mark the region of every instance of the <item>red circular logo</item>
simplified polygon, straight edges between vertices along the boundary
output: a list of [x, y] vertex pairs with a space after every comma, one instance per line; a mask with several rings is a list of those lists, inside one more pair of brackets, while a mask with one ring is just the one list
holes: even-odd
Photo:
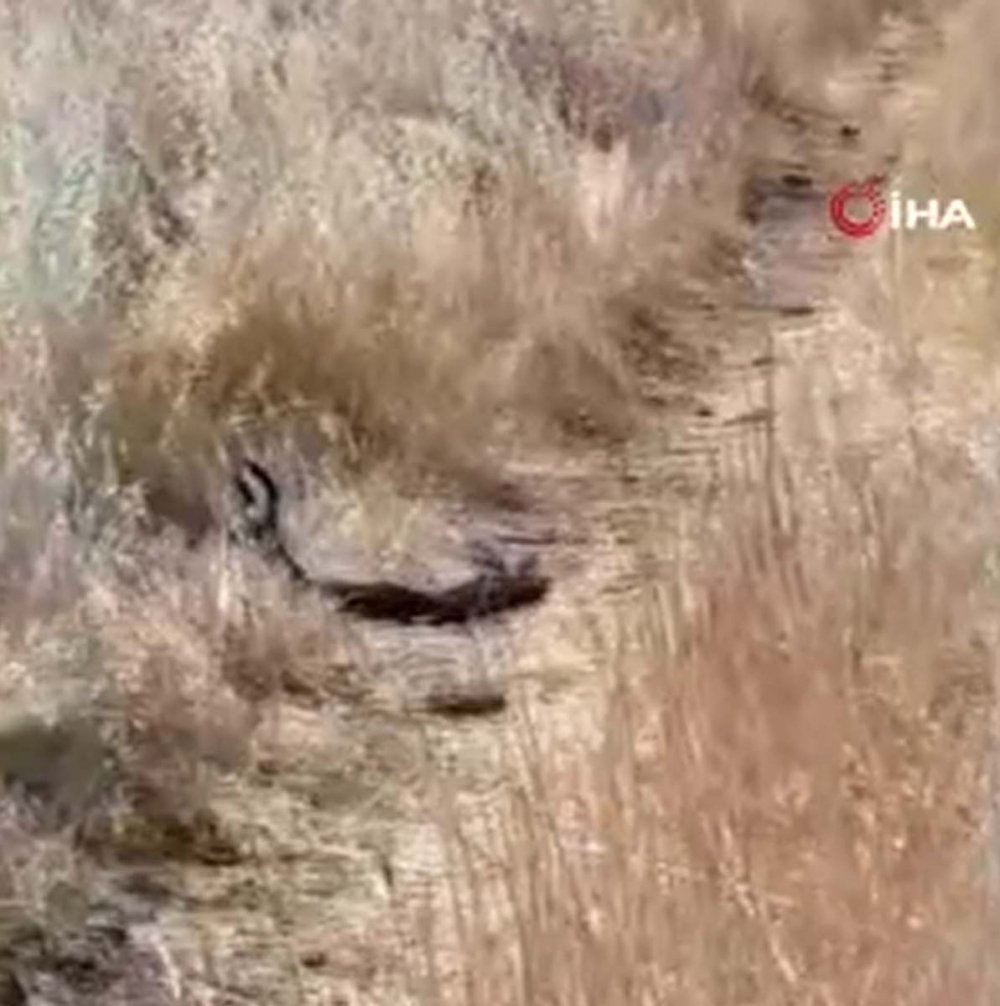
[[[853, 238], [861, 238], [871, 236], [881, 226], [886, 214], [886, 202], [874, 181], [860, 183], [851, 183], [840, 186], [832, 192], [829, 201], [829, 211], [832, 222], [842, 233]], [[867, 203], [867, 214], [860, 219], [848, 214], [847, 206], [850, 201], [863, 201]]]

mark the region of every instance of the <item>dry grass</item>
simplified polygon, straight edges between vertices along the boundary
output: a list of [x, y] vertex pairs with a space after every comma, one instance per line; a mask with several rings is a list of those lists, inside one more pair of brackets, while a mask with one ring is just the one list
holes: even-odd
[[[882, 7], [769, 4], [751, 17], [736, 17], [727, 5], [623, 5], [591, 19], [526, 7], [521, 17], [540, 34], [513, 65], [486, 63], [481, 35], [510, 30], [471, 3], [337, 16], [331, 11], [257, 10], [246, 18], [222, 0], [212, 5], [174, 5], [139, 28], [112, 13], [54, 3], [19, 17], [8, 11], [10, 113], [21, 126], [7, 137], [13, 166], [3, 189], [10, 209], [7, 301], [12, 330], [33, 341], [39, 322], [51, 356], [41, 380], [50, 415], [67, 413], [77, 481], [92, 495], [100, 479], [144, 490], [151, 509], [198, 532], [206, 528], [220, 454], [249, 430], [292, 437], [329, 464], [364, 470], [378, 464], [476, 483], [488, 478], [476, 458], [514, 425], [519, 438], [586, 431], [621, 436], [633, 423], [635, 385], [625, 350], [633, 329], [617, 308], [624, 296], [653, 312], [685, 290], [715, 232], [737, 251], [743, 236], [735, 223], [745, 94], [766, 69], [778, 94], [795, 92], [791, 62], [862, 41]], [[635, 156], [603, 155], [563, 131], [554, 111], [566, 105], [571, 122], [613, 96], [625, 80], [619, 134], [639, 133]], [[649, 132], [628, 97], [656, 100], [669, 127]], [[745, 74], [726, 72], [733, 46]], [[74, 57], [73, 31], [91, 55]], [[707, 23], [706, 44], [697, 43], [696, 20]], [[636, 71], [602, 72], [632, 61]], [[61, 121], [73, 101], [72, 129]]]
[[[864, 51], [895, 2], [651, 3], [523, 5], [524, 37], [497, 7], [464, 0], [366, 6], [178, 2], [151, 7], [140, 22], [104, 3], [0, 3], [3, 132], [0, 136], [0, 412], [0, 696], [11, 716], [76, 707], [94, 722], [78, 749], [47, 727], [4, 732], [0, 769], [33, 800], [3, 803], [0, 900], [44, 921], [47, 892], [63, 877], [85, 889], [87, 863], [186, 861], [233, 866], [252, 853], [213, 813], [221, 780], [248, 797], [261, 772], [261, 725], [282, 702], [311, 714], [371, 697], [364, 656], [343, 624], [290, 597], [260, 566], [217, 549], [231, 456], [248, 448], [342, 480], [491, 497], [505, 484], [507, 458], [614, 451], [661, 418], [654, 401], [700, 378], [721, 347], [697, 343], [699, 311], [727, 312], [745, 293], [746, 227], [738, 212], [753, 117], [790, 103], [823, 103], [826, 70]], [[691, 539], [698, 561], [646, 580], [638, 607], [595, 645], [606, 665], [610, 699], [596, 744], [554, 750], [526, 708], [514, 752], [520, 775], [499, 818], [449, 821], [452, 905], [427, 931], [416, 998], [433, 1002], [922, 1003], [994, 1000], [998, 984], [987, 958], [996, 920], [989, 811], [994, 729], [995, 494], [961, 452], [917, 425], [895, 431], [914, 450], [885, 464], [850, 440], [799, 439], [778, 464], [751, 462]], [[989, 66], [997, 21], [986, 1], [951, 5], [944, 42], [942, 111], [919, 115], [903, 160], [909, 173], [959, 188], [982, 223], [976, 244], [948, 246], [963, 283], [923, 282], [938, 246], [888, 249], [893, 281], [873, 269], [869, 319], [904, 350], [887, 382], [922, 388], [907, 407], [943, 398], [953, 440], [965, 415], [992, 420], [986, 370], [965, 399], [926, 338], [952, 320], [979, 338], [995, 318], [992, 114], [957, 65]], [[326, 764], [350, 745], [324, 736], [312, 782], [293, 779], [297, 750], [272, 772], [313, 809], [356, 785], [373, 807], [407, 799], [379, 778], [374, 749], [415, 774], [409, 734], [379, 724], [345, 766]], [[35, 847], [35, 797], [80, 818]], [[109, 754], [85, 800], [65, 795], [78, 787], [95, 743]], [[11, 737], [44, 747], [27, 771]], [[308, 1001], [298, 964], [297, 984], [282, 1002]], [[636, 551], [670, 553], [673, 544], [654, 540]]]
[[[754, 458], [696, 540], [697, 565], [678, 564], [604, 645], [612, 698], [597, 742], [572, 752], [548, 744], [528, 711], [515, 734], [519, 781], [502, 813], [469, 823], [446, 798], [440, 812], [457, 876], [450, 905], [457, 958], [425, 919], [424, 995], [441, 1002], [926, 1003], [995, 1000], [999, 978], [989, 952], [997, 930], [994, 802], [996, 715], [995, 355], [988, 339], [995, 319], [993, 206], [982, 189], [996, 154], [979, 90], [968, 85], [995, 29], [993, 7], [973, 3], [952, 20], [930, 77], [952, 100], [896, 107], [913, 116], [905, 137], [902, 186], [918, 197], [964, 198], [984, 225], [973, 235], [907, 235], [860, 257], [847, 272], [842, 295], [874, 327], [875, 352], [858, 352], [851, 330], [822, 332], [837, 343], [809, 352], [821, 369], [802, 378], [806, 399], [833, 385], [832, 415], [782, 413], [794, 451]], [[830, 378], [845, 362], [856, 371], [846, 382]]]
[[[483, 480], [476, 456], [515, 424], [519, 436], [584, 429], [617, 435], [628, 432], [633, 388], [621, 347], [628, 328], [613, 311], [622, 286], [636, 270], [656, 268], [657, 248], [685, 242], [661, 205], [651, 227], [639, 188], [662, 193], [661, 174], [688, 178], [737, 141], [736, 96], [676, 34], [647, 37], [645, 48], [662, 69], [640, 85], [660, 95], [672, 128], [649, 137], [643, 166], [589, 154], [586, 141], [567, 135], [545, 95], [563, 79], [560, 59], [582, 66], [560, 92], [572, 107], [588, 105], [592, 88], [573, 83], [627, 45], [608, 18], [587, 33], [571, 17], [561, 28], [577, 53], [530, 49], [523, 70], [541, 80], [541, 91], [529, 96], [514, 67], [487, 50], [491, 21], [471, 3], [338, 16], [331, 10], [244, 17], [222, 0], [212, 5], [174, 5], [138, 28], [114, 15], [55, 4], [7, 20], [11, 114], [26, 127], [9, 138], [14, 171], [6, 181], [14, 235], [7, 264], [11, 326], [27, 340], [39, 322], [50, 349], [50, 412], [67, 413], [78, 482], [90, 492], [100, 478], [143, 489], [152, 508], [197, 530], [206, 525], [211, 472], [231, 441], [264, 429], [312, 446], [328, 464], [364, 470], [388, 460], [396, 470]], [[606, 242], [591, 241], [598, 205], [605, 205]], [[79, 107], [70, 130], [58, 118], [69, 95]], [[91, 57], [73, 59], [72, 31], [84, 40]]]
[[976, 366], [967, 376], [975, 385], [989, 378], [995, 358], [996, 266], [1000, 235], [994, 181], [1000, 160], [994, 109], [982, 98], [997, 70], [992, 57], [1000, 30], [996, 9], [985, 3], [964, 4], [942, 21], [940, 56], [925, 68], [893, 116], [902, 138], [902, 154], [894, 182], [900, 192], [921, 202], [934, 197], [942, 206], [960, 198], [975, 219], [976, 231], [911, 231], [900, 234], [887, 251], [882, 264], [902, 292], [892, 319], [911, 343], [929, 347], [974, 350], [966, 359], [988, 362], [985, 371]]
[[[998, 988], [990, 951], [997, 925], [991, 789], [995, 784], [995, 490], [985, 490], [960, 457], [937, 456], [935, 469], [872, 457], [865, 473], [854, 455], [817, 469], [822, 451], [812, 451], [804, 468], [787, 465], [778, 494], [767, 493], [761, 465], [703, 536], [698, 569], [678, 565], [670, 582], [651, 585], [647, 599], [604, 645], [612, 695], [599, 740], [587, 749], [549, 748], [528, 715], [516, 733], [520, 780], [506, 809], [491, 820], [460, 824], [447, 814], [456, 870], [457, 962], [435, 945], [430, 997], [447, 1002], [920, 1003], [993, 1000]], [[443, 976], [457, 973], [454, 1001]]]

